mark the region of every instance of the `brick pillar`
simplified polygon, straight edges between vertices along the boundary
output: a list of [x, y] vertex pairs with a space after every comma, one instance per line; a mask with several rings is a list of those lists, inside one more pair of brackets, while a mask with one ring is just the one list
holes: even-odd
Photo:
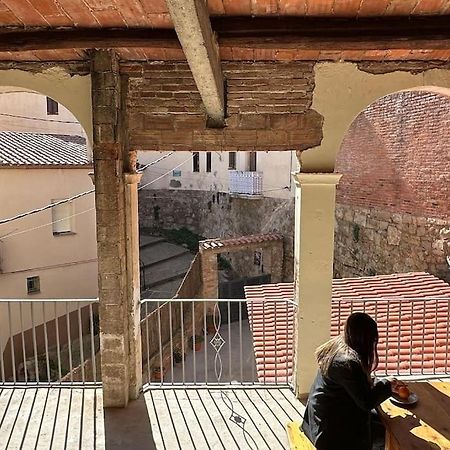
[[139, 283], [139, 269], [135, 271], [139, 256], [136, 250], [137, 228], [135, 222], [137, 215], [137, 203], [133, 199], [137, 181], [128, 179], [127, 188], [125, 182], [124, 165], [127, 161], [120, 118], [121, 92], [118, 60], [113, 52], [105, 50], [92, 52], [92, 65], [91, 69], [94, 137], [93, 152], [96, 196], [97, 245], [99, 276], [99, 300], [101, 364], [103, 388], [103, 401], [105, 407], [125, 407], [129, 399], [136, 396], [140, 381], [137, 373], [141, 358], [139, 343], [131, 341], [139, 336], [138, 305], [136, 301], [136, 283]]
[[271, 283], [281, 283], [283, 279], [283, 264], [284, 260], [283, 241], [274, 241], [271, 246], [271, 256], [270, 254], [271, 262]]
[[294, 245], [295, 261], [295, 298], [299, 306], [296, 319], [296, 337], [295, 380], [296, 392], [299, 396], [308, 393], [317, 371], [317, 365], [315, 357], [315, 349], [330, 337], [332, 283], [333, 269], [335, 206], [335, 191], [341, 175], [337, 174], [318, 174], [296, 173], [294, 177], [296, 185], [295, 212], [295, 241]]
[[218, 298], [218, 273], [217, 254], [213, 252], [209, 251], [204, 251], [200, 248], [201, 260], [202, 286], [203, 298]]

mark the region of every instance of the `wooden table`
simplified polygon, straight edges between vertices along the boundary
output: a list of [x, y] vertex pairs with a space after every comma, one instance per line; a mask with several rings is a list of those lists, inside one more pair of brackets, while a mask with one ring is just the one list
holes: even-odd
[[379, 408], [380, 416], [386, 428], [386, 450], [450, 450], [450, 382], [412, 382], [407, 384], [411, 391], [418, 395], [419, 400], [416, 405], [408, 409], [397, 407], [389, 400], [385, 401]]

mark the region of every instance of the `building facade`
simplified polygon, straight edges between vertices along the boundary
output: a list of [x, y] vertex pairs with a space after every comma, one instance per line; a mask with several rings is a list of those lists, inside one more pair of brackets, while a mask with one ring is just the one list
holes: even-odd
[[[94, 198], [92, 193], [78, 199], [14, 221], [0, 225], [0, 297], [29, 299], [40, 298], [95, 298], [97, 294], [97, 275]], [[0, 194], [1, 218], [6, 219], [37, 208], [69, 198], [79, 193], [93, 189], [92, 181], [88, 175], [93, 169], [86, 157], [86, 146], [48, 135], [12, 132], [0, 132]]]
[[[273, 152], [269, 153], [265, 152], [189, 152], [180, 151], [172, 154], [154, 168], [147, 169], [142, 178], [142, 184], [153, 182], [143, 189], [165, 189], [216, 192], [235, 194], [252, 195], [283, 199], [293, 198], [295, 191], [291, 175], [298, 167], [298, 161], [294, 152], [286, 151]], [[168, 154], [167, 152], [139, 152], [138, 159], [140, 164], [145, 165]], [[159, 177], [156, 182], [151, 181]]]

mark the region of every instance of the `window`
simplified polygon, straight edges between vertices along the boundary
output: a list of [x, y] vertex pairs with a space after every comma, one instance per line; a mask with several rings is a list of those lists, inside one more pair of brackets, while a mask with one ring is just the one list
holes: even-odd
[[254, 172], [257, 170], [257, 153], [255, 152], [250, 152], [249, 155], [249, 171]]
[[56, 101], [49, 97], [47, 97], [47, 115], [58, 115], [58, 104]]
[[229, 152], [229, 170], [236, 170], [236, 152]]
[[211, 161], [212, 163], [211, 156], [211, 152], [206, 152], [206, 172], [211, 172]]
[[[56, 206], [52, 208], [53, 235], [69, 234], [73, 233], [73, 202], [67, 202]], [[56, 203], [61, 200], [52, 200], [52, 203]]]
[[199, 164], [199, 152], [194, 152], [193, 155], [193, 172], [198, 172], [200, 171]]
[[27, 292], [28, 294], [39, 293], [40, 291], [40, 277], [38, 276], [34, 276], [32, 277], [28, 277], [27, 280]]

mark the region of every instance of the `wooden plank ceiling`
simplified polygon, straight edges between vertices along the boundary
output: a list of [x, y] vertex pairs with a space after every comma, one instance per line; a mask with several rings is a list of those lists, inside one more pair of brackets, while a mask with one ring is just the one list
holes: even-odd
[[[0, 32], [15, 28], [19, 30], [39, 27], [52, 29], [62, 27], [69, 29], [76, 28], [121, 28], [172, 29], [173, 25], [167, 7], [165, 0], [0, 0]], [[422, 16], [432, 17], [450, 14], [450, 0], [208, 0], [209, 11], [214, 23], [214, 18], [225, 20], [232, 16], [244, 16], [251, 20], [251, 16], [280, 18], [287, 17], [321, 17], [325, 19], [348, 18], [358, 19], [370, 17], [385, 19], [399, 17], [406, 21], [412, 18]], [[367, 49], [332, 50], [297, 48], [280, 44], [277, 48], [257, 48], [243, 43], [236, 45], [222, 41], [219, 32], [220, 57], [224, 60], [395, 60], [417, 59], [446, 61], [450, 59], [450, 49], [423, 48]], [[0, 60], [25, 61], [73, 60], [82, 60], [87, 58], [85, 51], [79, 48], [70, 49], [51, 49], [28, 51], [0, 52]], [[165, 46], [119, 48], [118, 52], [123, 60], [183, 60], [184, 56], [180, 46]]]

